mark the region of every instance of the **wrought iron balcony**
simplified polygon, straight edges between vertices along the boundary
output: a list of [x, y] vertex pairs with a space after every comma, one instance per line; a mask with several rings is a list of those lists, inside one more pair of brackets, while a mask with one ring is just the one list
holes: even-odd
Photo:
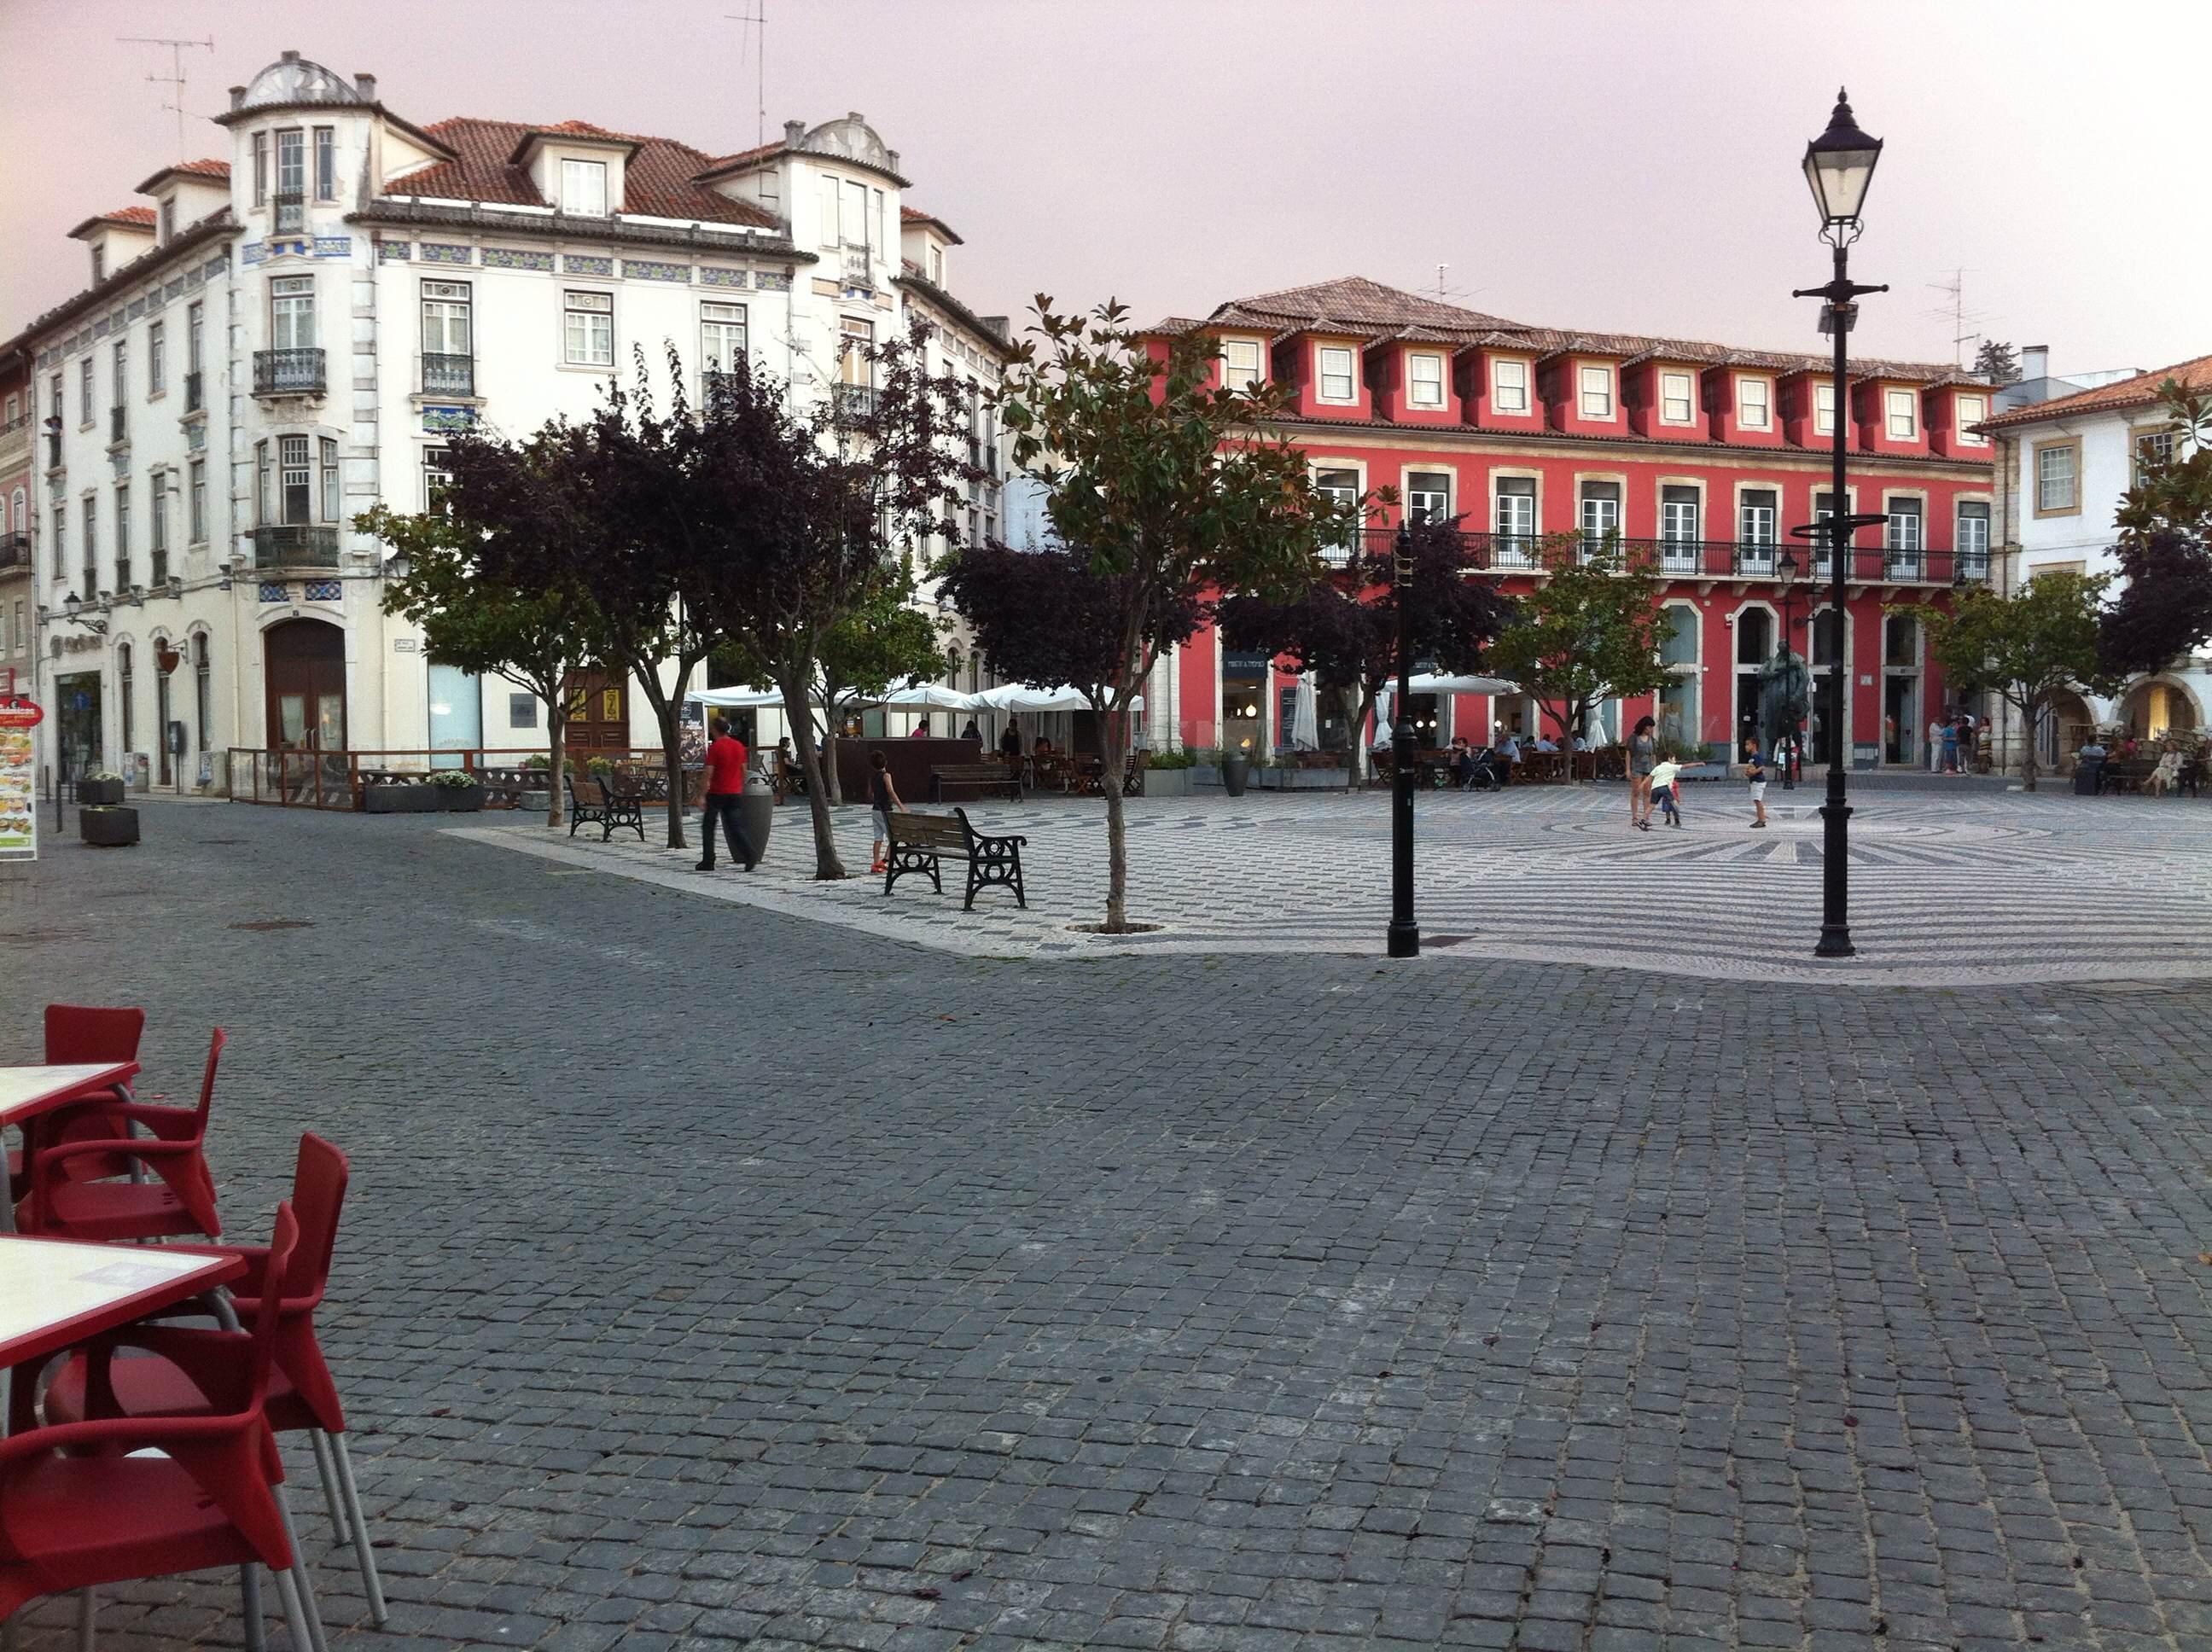
[[186, 373], [184, 380], [185, 411], [188, 415], [204, 409], [204, 373], [199, 370]]
[[337, 530], [335, 525], [308, 524], [264, 525], [252, 529], [256, 570], [310, 569], [336, 569], [339, 565]]
[[833, 407], [840, 420], [855, 422], [872, 417], [877, 409], [877, 392], [872, 386], [840, 383], [833, 386]]
[[[1541, 573], [1561, 545], [1579, 545], [1586, 557], [1602, 550], [1665, 579], [1782, 582], [1784, 555], [1793, 559], [1794, 578], [1808, 585], [1831, 578], [1829, 551], [1796, 542], [1622, 538], [1570, 534], [1537, 535], [1474, 531], [1459, 534], [1474, 571], [1501, 574]], [[1965, 550], [1854, 547], [1848, 553], [1847, 581], [1857, 586], [1941, 586], [1982, 584], [1990, 577], [1990, 555], [1984, 548]], [[1395, 527], [1359, 529], [1354, 536], [1367, 556], [1381, 564], [1393, 556]], [[1349, 560], [1350, 543], [1325, 550], [1324, 560], [1340, 568]]]
[[466, 355], [426, 353], [422, 355], [422, 387], [423, 395], [473, 398], [475, 394], [473, 356]]
[[127, 408], [123, 405], [116, 405], [110, 410], [110, 445], [120, 444], [128, 440], [128, 419]]
[[301, 191], [281, 191], [272, 195], [272, 234], [296, 234], [304, 230], [306, 221], [305, 197]]
[[253, 394], [258, 396], [321, 395], [325, 388], [325, 351], [319, 347], [255, 351], [253, 357]]
[[21, 532], [0, 534], [0, 573], [27, 571], [32, 568], [32, 548], [28, 534]]

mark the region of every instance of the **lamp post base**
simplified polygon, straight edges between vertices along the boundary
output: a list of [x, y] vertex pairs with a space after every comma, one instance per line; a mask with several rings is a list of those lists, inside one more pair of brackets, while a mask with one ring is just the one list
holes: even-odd
[[1407, 958], [1419, 956], [1420, 950], [1420, 932], [1417, 924], [1393, 921], [1387, 929], [1387, 956], [1393, 958]]
[[1841, 773], [1831, 768], [1827, 800], [1820, 809], [1824, 826], [1823, 856], [1824, 908], [1822, 924], [1814, 954], [1819, 957], [1849, 957], [1856, 955], [1848, 925], [1848, 821], [1853, 811], [1844, 799]]

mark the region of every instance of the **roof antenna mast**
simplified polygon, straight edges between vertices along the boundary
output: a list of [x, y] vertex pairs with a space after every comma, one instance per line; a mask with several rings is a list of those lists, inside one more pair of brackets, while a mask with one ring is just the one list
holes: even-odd
[[766, 114], [765, 93], [765, 34], [767, 0], [750, 0], [750, 9], [741, 14], [724, 14], [725, 21], [734, 21], [748, 27], [744, 38], [750, 46], [741, 46], [740, 66], [749, 49], [754, 60], [757, 71], [757, 120], [756, 148], [765, 146]]
[[160, 37], [117, 37], [118, 43], [152, 45], [168, 47], [172, 54], [172, 73], [167, 77], [153, 72], [145, 76], [146, 81], [173, 87], [172, 100], [161, 106], [175, 112], [177, 127], [176, 160], [185, 160], [185, 125], [187, 112], [184, 96], [188, 78], [183, 66], [182, 52], [187, 49], [215, 49], [212, 37], [202, 40]]

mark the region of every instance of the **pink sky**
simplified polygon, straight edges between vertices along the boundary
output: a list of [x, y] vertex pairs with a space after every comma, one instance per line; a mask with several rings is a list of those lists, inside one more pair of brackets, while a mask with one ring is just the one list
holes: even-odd
[[[1492, 0], [767, 0], [768, 130], [862, 110], [903, 158], [914, 203], [943, 215], [965, 238], [952, 285], [980, 311], [1019, 313], [1040, 289], [1069, 304], [1120, 295], [1141, 320], [1346, 273], [1433, 292], [1490, 313], [1531, 322], [1814, 349], [1814, 306], [1787, 295], [1826, 276], [1798, 160], [1845, 81], [1865, 128], [1888, 141], [1853, 274], [1896, 289], [1867, 303], [1854, 347], [1870, 355], [1948, 360], [1954, 329], [1934, 284], [1964, 266], [1970, 329], [2052, 348], [2054, 370], [2158, 366], [2212, 350], [2212, 325], [2191, 312], [2212, 237], [2192, 191], [2212, 6], [2084, 7], [2033, 0], [1910, 0], [1905, 3]], [[726, 152], [754, 141], [757, 101], [744, 27], [721, 20], [756, 0], [0, 0], [0, 52], [16, 91], [0, 111], [0, 334], [80, 288], [85, 260], [64, 232], [177, 155], [174, 116], [163, 109], [169, 53], [115, 36], [213, 36], [216, 50], [187, 52], [188, 106], [203, 117], [287, 46], [343, 73], [374, 72], [388, 106], [418, 123], [459, 114], [550, 121], [576, 118]], [[187, 155], [228, 154], [220, 128], [188, 122]]]

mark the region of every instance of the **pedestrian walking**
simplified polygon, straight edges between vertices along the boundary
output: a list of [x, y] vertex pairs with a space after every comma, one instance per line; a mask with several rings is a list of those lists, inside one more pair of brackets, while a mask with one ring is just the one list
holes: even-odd
[[746, 745], [734, 736], [727, 721], [717, 716], [711, 727], [714, 737], [703, 754], [708, 780], [702, 820], [702, 858], [695, 870], [711, 872], [715, 867], [715, 833], [718, 820], [726, 836], [731, 856], [749, 874], [757, 863], [757, 853], [744, 833], [740, 806], [749, 759]]
[[1929, 771], [1932, 773], [1941, 773], [1942, 765], [1942, 745], [1944, 724], [1940, 718], [1931, 716], [1927, 730]]
[[874, 835], [874, 851], [871, 874], [887, 871], [890, 839], [890, 817], [894, 811], [903, 812], [904, 805], [888, 772], [887, 761], [882, 750], [871, 753], [870, 796]]
[[1757, 736], [1753, 735], [1748, 739], [1746, 763], [1750, 797], [1754, 811], [1754, 819], [1751, 823], [1752, 829], [1765, 829], [1769, 825], [1765, 801], [1767, 777], [1765, 761]]
[[1657, 756], [1654, 717], [1645, 715], [1635, 724], [1629, 744], [1629, 780], [1632, 827], [1648, 830], [1652, 805], [1652, 775]]
[[1959, 774], [1959, 742], [1960, 730], [1958, 721], [1954, 719], [1944, 722], [1942, 731], [1942, 756], [1944, 773]]
[[1683, 823], [1679, 804], [1679, 777], [1680, 765], [1669, 757], [1656, 762], [1652, 768], [1648, 784], [1650, 789], [1643, 829], [1650, 829], [1650, 807], [1655, 804], [1665, 815], [1670, 826], [1680, 828]]
[[1018, 724], [1010, 714], [999, 741], [999, 749], [1002, 756], [1012, 762], [1018, 762], [1023, 754], [1023, 738]]

